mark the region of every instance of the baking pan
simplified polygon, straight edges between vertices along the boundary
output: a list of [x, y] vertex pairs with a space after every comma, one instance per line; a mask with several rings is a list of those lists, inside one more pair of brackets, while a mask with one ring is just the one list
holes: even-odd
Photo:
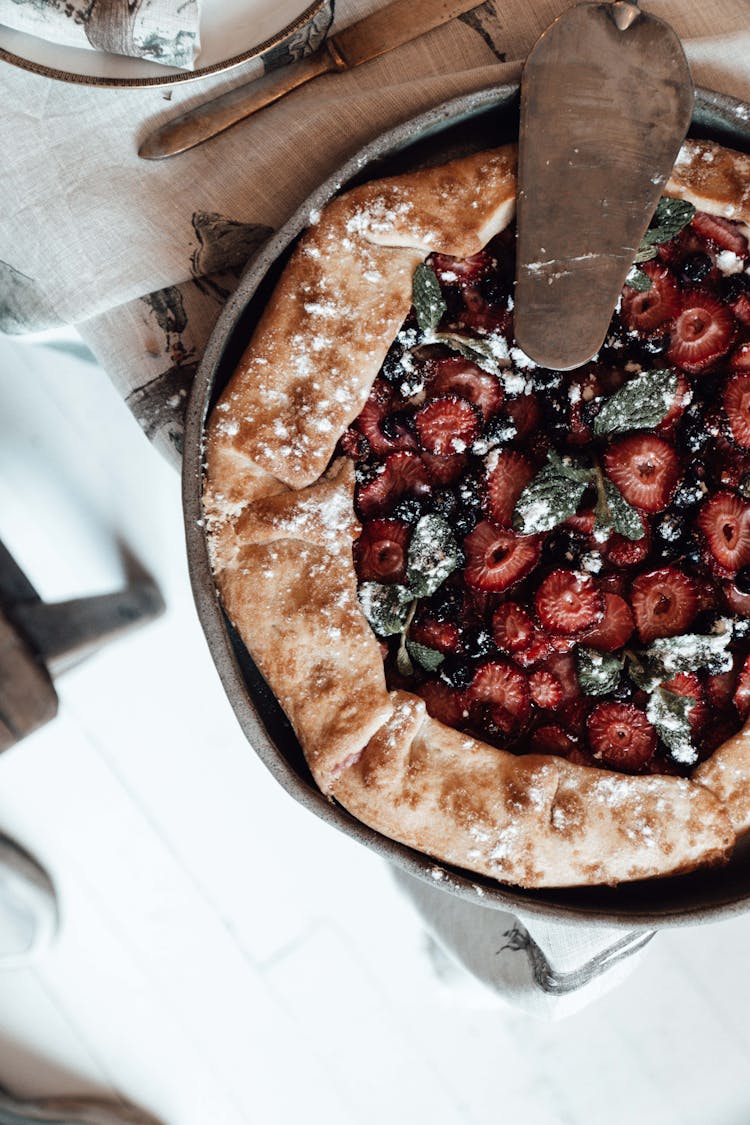
[[[750, 843], [741, 842], [729, 866], [680, 876], [609, 887], [527, 890], [506, 886], [484, 877], [463, 872], [399, 844], [368, 828], [321, 794], [312, 779], [291, 727], [220, 606], [209, 563], [201, 506], [204, 428], [209, 411], [230, 377], [298, 237], [308, 224], [309, 214], [322, 208], [337, 192], [361, 182], [422, 167], [516, 139], [518, 127], [518, 85], [514, 84], [486, 89], [451, 100], [404, 123], [371, 141], [313, 193], [247, 268], [215, 327], [196, 376], [187, 409], [183, 479], [183, 497], [190, 576], [199, 617], [221, 680], [248, 741], [277, 781], [305, 808], [407, 872], [462, 898], [507, 911], [518, 909], [554, 920], [636, 928], [651, 928], [710, 921], [741, 912], [750, 906]], [[710, 138], [750, 153], [750, 105], [712, 91], [697, 89], [691, 135]]]

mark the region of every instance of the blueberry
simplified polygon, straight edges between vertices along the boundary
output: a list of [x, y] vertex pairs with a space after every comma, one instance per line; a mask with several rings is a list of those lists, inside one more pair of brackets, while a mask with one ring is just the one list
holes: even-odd
[[548, 391], [560, 388], [563, 382], [563, 372], [539, 367], [533, 371], [533, 387], [535, 391]]
[[738, 591], [744, 594], [750, 593], [750, 566], [746, 566], [739, 570], [734, 579], [734, 584]]
[[557, 527], [546, 538], [543, 545], [544, 552], [550, 562], [559, 565], [569, 566], [575, 569], [579, 567], [583, 558], [587, 554], [589, 547], [586, 537], [578, 533]]
[[417, 523], [423, 514], [424, 510], [422, 502], [416, 498], [404, 498], [397, 503], [393, 510], [392, 517], [408, 524], [413, 525]]
[[475, 659], [479, 659], [488, 655], [494, 651], [496, 647], [492, 635], [486, 627], [465, 630], [462, 634], [462, 648], [465, 655]]
[[744, 273], [739, 273], [723, 277], [720, 282], [720, 291], [723, 298], [730, 302], [735, 301], [750, 290], [750, 277]]
[[429, 611], [438, 621], [442, 623], [455, 621], [462, 611], [464, 602], [464, 596], [460, 588], [443, 585], [438, 589], [428, 602]]
[[481, 513], [478, 509], [462, 509], [454, 519], [452, 525], [458, 535], [462, 537], [468, 535], [476, 526], [479, 521]]
[[467, 688], [472, 682], [474, 673], [470, 664], [458, 657], [446, 656], [440, 668], [440, 678], [449, 685], [460, 690]]
[[698, 403], [692, 403], [685, 411], [683, 418], [683, 436], [684, 442], [690, 452], [697, 453], [701, 451], [710, 440], [705, 414], [702, 406]]
[[386, 356], [381, 369], [381, 373], [384, 379], [389, 383], [393, 385], [400, 385], [403, 378], [404, 370], [402, 364], [404, 349], [396, 340], [391, 346]]
[[507, 444], [516, 437], [517, 429], [512, 419], [506, 413], [498, 413], [489, 419], [483, 429], [481, 437], [488, 449], [497, 446]]
[[705, 476], [705, 467], [701, 461], [695, 461], [689, 466], [683, 478], [674, 495], [672, 502], [673, 507], [680, 512], [695, 506], [702, 501], [705, 495], [705, 486], [702, 480]]
[[622, 672], [619, 681], [612, 692], [613, 698], [619, 702], [626, 702], [630, 700], [634, 692], [634, 686], [625, 672]]
[[680, 275], [683, 280], [689, 282], [699, 282], [705, 279], [711, 271], [713, 264], [711, 258], [706, 254], [702, 252], [697, 252], [688, 255], [684, 260], [680, 269]]
[[675, 543], [684, 538], [686, 531], [686, 523], [684, 517], [676, 514], [668, 513], [663, 513], [656, 521], [654, 525], [654, 532], [657, 539], [665, 543]]
[[460, 505], [459, 500], [454, 491], [448, 488], [439, 488], [434, 491], [429, 502], [429, 507], [431, 511], [440, 516], [446, 520], [450, 521], [459, 514]]
[[464, 510], [471, 510], [478, 511], [481, 509], [483, 496], [483, 485], [479, 478], [471, 475], [466, 475], [459, 484], [457, 490], [458, 496], [461, 506]]
[[478, 286], [479, 292], [484, 301], [491, 305], [497, 305], [502, 304], [507, 297], [508, 293], [507, 286], [503, 283], [503, 279], [496, 273], [491, 273], [480, 280]]

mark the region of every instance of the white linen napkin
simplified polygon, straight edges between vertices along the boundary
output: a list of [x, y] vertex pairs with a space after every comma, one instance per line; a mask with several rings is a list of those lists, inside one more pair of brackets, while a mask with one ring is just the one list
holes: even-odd
[[199, 0], [101, 0], [0, 0], [0, 24], [62, 45], [85, 48], [138, 57], [167, 66], [192, 70], [200, 51], [199, 16]]

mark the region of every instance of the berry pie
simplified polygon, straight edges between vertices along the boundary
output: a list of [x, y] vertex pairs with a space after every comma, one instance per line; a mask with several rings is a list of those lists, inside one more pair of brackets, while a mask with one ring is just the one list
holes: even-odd
[[362, 821], [395, 840], [456, 866], [525, 887], [613, 884], [721, 863], [750, 821], [750, 526], [750, 177], [750, 158], [705, 141], [689, 141], [683, 147], [617, 303], [605, 342], [594, 360], [569, 373], [542, 369], [524, 354], [513, 338], [515, 147], [506, 147], [352, 189], [312, 216], [209, 423], [204, 500], [213, 568], [224, 607], [293, 725], [318, 787]]

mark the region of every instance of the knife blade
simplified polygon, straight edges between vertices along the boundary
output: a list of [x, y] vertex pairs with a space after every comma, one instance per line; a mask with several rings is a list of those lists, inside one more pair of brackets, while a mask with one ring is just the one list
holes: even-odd
[[394, 0], [389, 4], [329, 38], [321, 48], [300, 62], [287, 66], [268, 82], [257, 80], [239, 87], [182, 114], [150, 134], [139, 148], [139, 157], [151, 160], [162, 159], [188, 150], [215, 136], [309, 81], [324, 74], [351, 69], [390, 51], [477, 7], [482, 0]]

